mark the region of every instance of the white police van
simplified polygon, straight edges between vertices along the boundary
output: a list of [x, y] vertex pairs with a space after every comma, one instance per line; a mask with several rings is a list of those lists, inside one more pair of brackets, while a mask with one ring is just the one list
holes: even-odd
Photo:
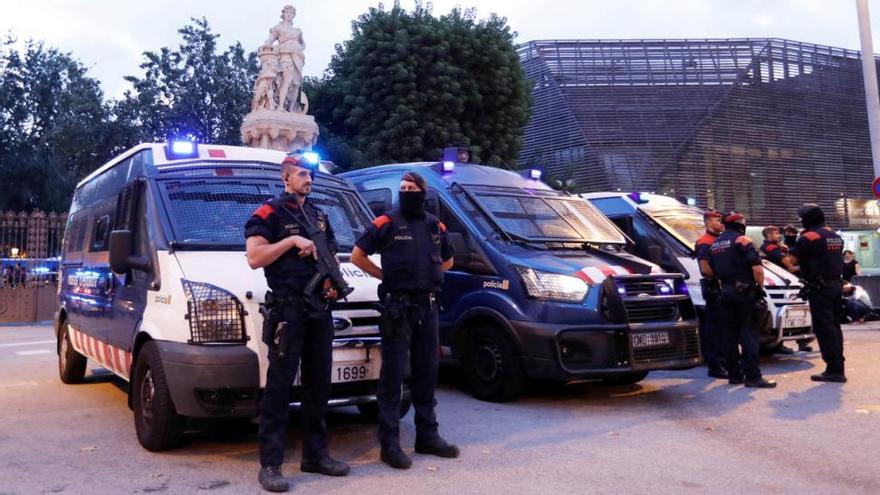
[[[686, 205], [671, 197], [641, 192], [596, 192], [580, 194], [607, 216], [634, 242], [631, 247], [634, 254], [647, 259], [659, 265], [665, 270], [687, 274], [687, 283], [691, 298], [701, 316], [706, 308], [700, 288], [701, 275], [698, 264], [694, 257], [694, 247], [696, 240], [704, 234], [705, 230], [701, 211], [692, 206]], [[798, 296], [801, 285], [797, 277], [767, 260], [762, 260], [765, 276], [764, 287], [768, 312], [759, 319], [760, 342], [763, 353], [775, 352], [787, 341], [813, 338], [808, 302]]]
[[[254, 417], [258, 412], [258, 398], [265, 385], [267, 349], [260, 339], [263, 318], [259, 311], [267, 286], [262, 270], [250, 270], [245, 257], [243, 226], [249, 217], [265, 200], [283, 191], [279, 165], [286, 154], [271, 150], [180, 142], [142, 144], [126, 151], [88, 176], [76, 187], [65, 233], [58, 292], [60, 306], [56, 318], [60, 379], [67, 384], [83, 381], [88, 359], [130, 382], [129, 405], [134, 411], [135, 427], [140, 443], [149, 450], [163, 450], [179, 444], [187, 417]], [[356, 238], [372, 220], [372, 215], [348, 181], [319, 171], [310, 198], [328, 214], [340, 248], [341, 271], [355, 291], [333, 308], [335, 333], [331, 406], [356, 405], [366, 414], [375, 413], [375, 389], [381, 363], [376, 290], [378, 282], [348, 262]], [[292, 396], [298, 401], [298, 379]]]

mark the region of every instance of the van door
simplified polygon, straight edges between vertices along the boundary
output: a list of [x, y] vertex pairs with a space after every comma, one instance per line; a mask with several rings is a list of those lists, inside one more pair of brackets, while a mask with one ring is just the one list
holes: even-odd
[[[112, 295], [113, 325], [106, 334], [107, 343], [114, 348], [129, 352], [138, 326], [145, 310], [149, 287], [152, 280], [151, 274], [142, 270], [133, 269], [127, 274], [114, 274], [114, 290]], [[146, 197], [147, 193], [146, 180], [137, 179], [126, 185], [117, 197], [114, 219], [113, 230], [131, 230], [133, 235], [133, 256], [147, 256], [150, 248]]]

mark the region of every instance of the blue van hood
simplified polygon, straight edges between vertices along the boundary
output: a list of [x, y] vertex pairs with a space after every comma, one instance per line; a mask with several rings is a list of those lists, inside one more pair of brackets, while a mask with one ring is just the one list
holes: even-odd
[[640, 259], [624, 253], [611, 253], [599, 251], [584, 252], [572, 251], [538, 251], [517, 247], [508, 252], [508, 259], [512, 264], [524, 266], [538, 270], [568, 275], [577, 276], [589, 283], [600, 283], [610, 276], [615, 275], [638, 274], [646, 274], [651, 272], [652, 265]]

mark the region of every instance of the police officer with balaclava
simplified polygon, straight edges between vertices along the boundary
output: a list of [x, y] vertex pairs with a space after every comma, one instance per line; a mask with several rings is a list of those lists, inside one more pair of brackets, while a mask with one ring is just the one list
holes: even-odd
[[799, 273], [806, 284], [814, 333], [818, 341], [822, 357], [826, 365], [826, 370], [820, 374], [810, 376], [813, 381], [843, 383], [847, 381], [845, 374], [843, 348], [843, 338], [840, 322], [840, 315], [842, 302], [843, 240], [831, 228], [826, 225], [823, 211], [816, 204], [805, 204], [798, 210], [804, 229], [787, 259], [786, 265], [793, 273], [799, 266]]
[[722, 336], [727, 371], [729, 375], [728, 382], [733, 385], [744, 384], [748, 387], [765, 388], [774, 388], [777, 382], [763, 378], [759, 366], [759, 331], [755, 324], [755, 311], [767, 311], [759, 306], [763, 299], [764, 274], [760, 257], [750, 238], [745, 235], [746, 227], [745, 217], [737, 213], [732, 213], [724, 218], [725, 231], [710, 246], [710, 275], [714, 275], [721, 283], [721, 293], [719, 298], [720, 318], [723, 325]]
[[[401, 389], [408, 362], [411, 368], [411, 392], [415, 416], [416, 435], [415, 452], [449, 458], [459, 457], [459, 447], [448, 443], [439, 435], [437, 418], [435, 414], [439, 340], [437, 294], [441, 287], [445, 271], [452, 267], [453, 250], [444, 225], [437, 217], [425, 211], [426, 187], [425, 179], [411, 171], [402, 176], [399, 188], [399, 208], [377, 218], [357, 241], [351, 258], [351, 262], [373, 277], [382, 279], [379, 296], [384, 307], [380, 327], [382, 338], [382, 363], [378, 388], [379, 416], [379, 435], [382, 461], [394, 468], [407, 469], [413, 462], [400, 446], [399, 431]], [[381, 268], [373, 263], [367, 256], [378, 252], [381, 257]]]

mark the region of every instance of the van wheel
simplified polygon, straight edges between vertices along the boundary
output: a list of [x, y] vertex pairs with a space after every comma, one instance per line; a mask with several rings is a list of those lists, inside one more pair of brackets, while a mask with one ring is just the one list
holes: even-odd
[[[361, 416], [366, 420], [372, 422], [377, 422], [379, 413], [377, 402], [369, 402], [371, 403], [357, 404], [356, 406]], [[400, 407], [400, 418], [403, 418], [408, 412], [412, 404], [410, 399], [402, 399]]]
[[526, 378], [516, 351], [510, 339], [495, 325], [482, 325], [473, 329], [467, 339], [464, 364], [465, 379], [473, 395], [479, 399], [494, 402], [506, 402], [516, 398], [525, 390]]
[[73, 346], [70, 340], [70, 332], [66, 320], [62, 325], [59, 333], [58, 354], [59, 375], [62, 382], [66, 384], [74, 384], [82, 382], [86, 373], [87, 358], [76, 351]]
[[603, 382], [610, 385], [630, 385], [635, 384], [645, 379], [650, 372], [646, 371], [635, 372], [613, 377], [604, 378]]
[[142, 446], [150, 451], [161, 451], [176, 447], [180, 442], [186, 418], [177, 414], [172, 401], [156, 344], [151, 341], [144, 345], [137, 359], [132, 386], [135, 426], [138, 439]]

